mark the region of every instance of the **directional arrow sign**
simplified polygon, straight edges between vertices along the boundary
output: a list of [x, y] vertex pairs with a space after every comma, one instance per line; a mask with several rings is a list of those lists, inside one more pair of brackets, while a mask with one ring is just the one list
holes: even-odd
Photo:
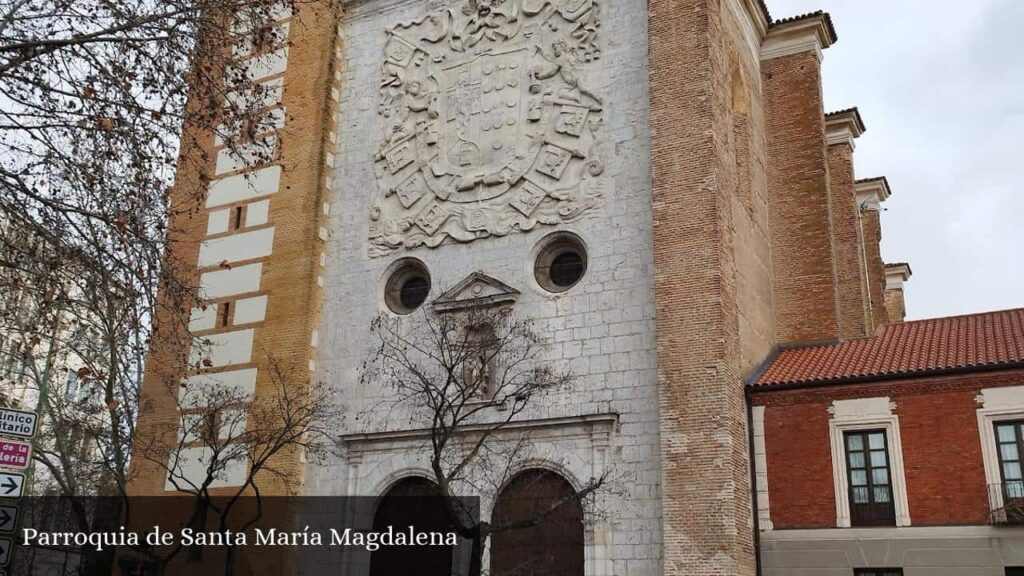
[[32, 438], [35, 434], [36, 430], [37, 416], [35, 413], [4, 408], [0, 410], [0, 434], [28, 438]]
[[13, 544], [13, 540], [10, 538], [0, 538], [0, 566], [5, 566], [9, 563]]
[[19, 510], [14, 506], [0, 506], [0, 532], [13, 532], [16, 528], [17, 518]]
[[25, 469], [29, 466], [31, 451], [31, 445], [26, 443], [10, 440], [4, 440], [0, 439], [0, 467], [19, 469]]
[[23, 474], [6, 472], [0, 472], [0, 497], [5, 498], [19, 498], [23, 495], [24, 480], [25, 478]]

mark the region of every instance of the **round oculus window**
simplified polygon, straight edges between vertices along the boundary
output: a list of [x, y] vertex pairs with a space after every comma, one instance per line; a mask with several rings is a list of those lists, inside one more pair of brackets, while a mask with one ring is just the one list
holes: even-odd
[[390, 310], [397, 314], [408, 314], [419, 308], [426, 300], [429, 294], [431, 286], [429, 274], [423, 264], [417, 260], [409, 260], [400, 264], [396, 270], [390, 275], [385, 288], [385, 303]]
[[535, 277], [539, 285], [550, 292], [561, 292], [567, 290], [579, 282], [586, 272], [587, 268], [587, 253], [582, 241], [579, 237], [568, 233], [559, 233], [550, 237], [543, 242], [543, 246], [539, 252], [535, 262]]
[[423, 276], [417, 275], [406, 280], [401, 286], [399, 290], [399, 298], [402, 306], [409, 309], [413, 309], [417, 308], [425, 301], [430, 288], [429, 282]]

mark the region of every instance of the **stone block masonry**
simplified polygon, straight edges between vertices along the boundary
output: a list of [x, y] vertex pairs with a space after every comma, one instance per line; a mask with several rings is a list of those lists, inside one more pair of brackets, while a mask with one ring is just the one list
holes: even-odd
[[[418, 258], [430, 273], [429, 303], [477, 271], [518, 290], [513, 314], [533, 320], [535, 330], [550, 340], [544, 360], [575, 375], [573, 388], [550, 395], [519, 417], [530, 436], [534, 465], [551, 468], [579, 487], [607, 464], [617, 476], [628, 478], [587, 522], [587, 575], [652, 575], [661, 574], [661, 509], [653, 283], [647, 56], [648, 20], [644, 0], [605, 0], [565, 4], [596, 7], [601, 12], [595, 38], [601, 53], [571, 69], [579, 84], [601, 100], [600, 113], [589, 111], [584, 136], [595, 144], [580, 151], [605, 163], [599, 174], [584, 172], [586, 185], [603, 192], [576, 217], [547, 219], [545, 224], [481, 234], [470, 241], [449, 239], [433, 248], [425, 244], [379, 254], [370, 211], [376, 202], [387, 202], [382, 215], [389, 219], [406, 212], [405, 204], [380, 183], [374, 155], [392, 120], [377, 111], [382, 98], [381, 77], [390, 30], [403, 31], [402, 23], [420, 22], [448, 8], [462, 18], [464, 2], [426, 3], [417, 1], [352, 3], [341, 20], [345, 64], [339, 105], [337, 157], [331, 215], [317, 379], [336, 384], [343, 398], [360, 414], [379, 403], [385, 389], [360, 377], [372, 343], [369, 325], [378, 314], [389, 313], [382, 294], [391, 269], [402, 258]], [[405, 476], [430, 475], [422, 445], [409, 440], [384, 439], [357, 443], [354, 455], [309, 470], [309, 494], [353, 494], [379, 496]], [[565, 292], [550, 293], [535, 281], [533, 267], [538, 245], [553, 232], [572, 232], [584, 242], [589, 260], [583, 280]], [[408, 417], [383, 411], [347, 424], [341, 435], [411, 426]], [[507, 215], [527, 223], [524, 214], [501, 195], [462, 206], [479, 207], [499, 225]], [[577, 181], [569, 173], [585, 166], [582, 158], [572, 159], [555, 194], [571, 202]], [[577, 96], [558, 74], [540, 83], [555, 101]], [[506, 40], [502, 34], [480, 41], [498, 49], [511, 49], [538, 36], [522, 37], [525, 28]], [[415, 245], [448, 233], [414, 224], [408, 234]], [[577, 140], [573, 126], [554, 122], [549, 137], [563, 144]], [[431, 49], [459, 66], [460, 56], [446, 44]], [[522, 145], [507, 127], [503, 149]], [[580, 419], [596, 418], [602, 424], [586, 424], [592, 431], [581, 434]], [[478, 136], [471, 118], [466, 135], [475, 140]], [[445, 209], [462, 210], [457, 202], [440, 203]], [[450, 220], [445, 224], [458, 235], [461, 227]], [[451, 108], [440, 108], [438, 119], [446, 119]], [[570, 27], [558, 13], [551, 20]], [[551, 33], [554, 40], [564, 35], [561, 28]], [[483, 502], [484, 515], [490, 515], [490, 503]], [[543, 172], [537, 179], [552, 182]]]

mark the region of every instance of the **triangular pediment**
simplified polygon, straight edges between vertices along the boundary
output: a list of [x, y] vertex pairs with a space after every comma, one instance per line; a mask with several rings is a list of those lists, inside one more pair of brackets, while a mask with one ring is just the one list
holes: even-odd
[[513, 303], [519, 295], [519, 291], [496, 279], [480, 272], [474, 272], [437, 298], [433, 304], [435, 310], [439, 312], [445, 312], [504, 304]]

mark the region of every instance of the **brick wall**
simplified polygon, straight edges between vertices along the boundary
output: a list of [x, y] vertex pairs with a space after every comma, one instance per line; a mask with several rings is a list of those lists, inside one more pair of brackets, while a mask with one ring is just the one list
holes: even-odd
[[774, 278], [774, 306], [777, 336], [780, 343], [808, 342], [835, 339], [838, 334], [837, 296], [829, 211], [830, 205], [820, 67], [816, 53], [809, 50], [766, 60], [762, 63], [769, 160], [768, 177], [772, 258]]
[[1024, 384], [1024, 371], [1018, 370], [943, 376], [917, 379], [788, 390], [754, 392], [753, 405], [765, 406], [765, 441], [771, 518], [775, 529], [836, 527], [836, 515], [829, 428], [829, 408], [834, 400], [888, 396], [895, 405], [893, 413], [899, 417], [910, 517], [914, 526], [984, 524], [988, 522], [989, 504], [976, 411], [979, 406], [975, 399], [981, 389]]
[[888, 322], [892, 323], [904, 321], [906, 313], [905, 308], [905, 296], [902, 288], [889, 288], [887, 287], [884, 292], [884, 299]]
[[741, 57], [745, 40], [735, 19], [727, 19], [728, 44], [731, 53], [729, 75], [731, 94], [730, 110], [733, 122], [732, 136], [729, 146], [735, 162], [735, 192], [731, 199], [735, 269], [736, 301], [741, 372], [747, 373], [758, 365], [768, 355], [775, 340], [775, 331], [772, 303], [771, 255], [768, 224], [767, 153], [763, 99], [761, 95], [760, 64], [758, 59]]
[[868, 313], [864, 262], [854, 181], [853, 149], [848, 143], [828, 145], [828, 158], [833, 244], [839, 307], [839, 336], [844, 339], [856, 338], [870, 335], [872, 323]]
[[881, 326], [889, 322], [884, 300], [885, 280], [885, 266], [881, 254], [880, 246], [882, 235], [880, 217], [880, 211], [874, 210], [863, 211], [863, 224], [868, 278], [870, 285], [872, 320], [875, 327]]
[[661, 448], [664, 547], [663, 574], [715, 575], [753, 575], [752, 519], [742, 386], [741, 319], [745, 317], [737, 302], [754, 298], [756, 281], [738, 274], [736, 243], [757, 242], [741, 198], [745, 189], [752, 204], [763, 180], [751, 159], [761, 156], [747, 144], [738, 146], [744, 170], [737, 170], [736, 131], [755, 119], [750, 105], [734, 107], [751, 94], [741, 85], [737, 99], [733, 92], [735, 74], [748, 73], [749, 87], [756, 87], [757, 48], [738, 42], [742, 34], [729, 2], [690, 0], [649, 0], [654, 257]]

